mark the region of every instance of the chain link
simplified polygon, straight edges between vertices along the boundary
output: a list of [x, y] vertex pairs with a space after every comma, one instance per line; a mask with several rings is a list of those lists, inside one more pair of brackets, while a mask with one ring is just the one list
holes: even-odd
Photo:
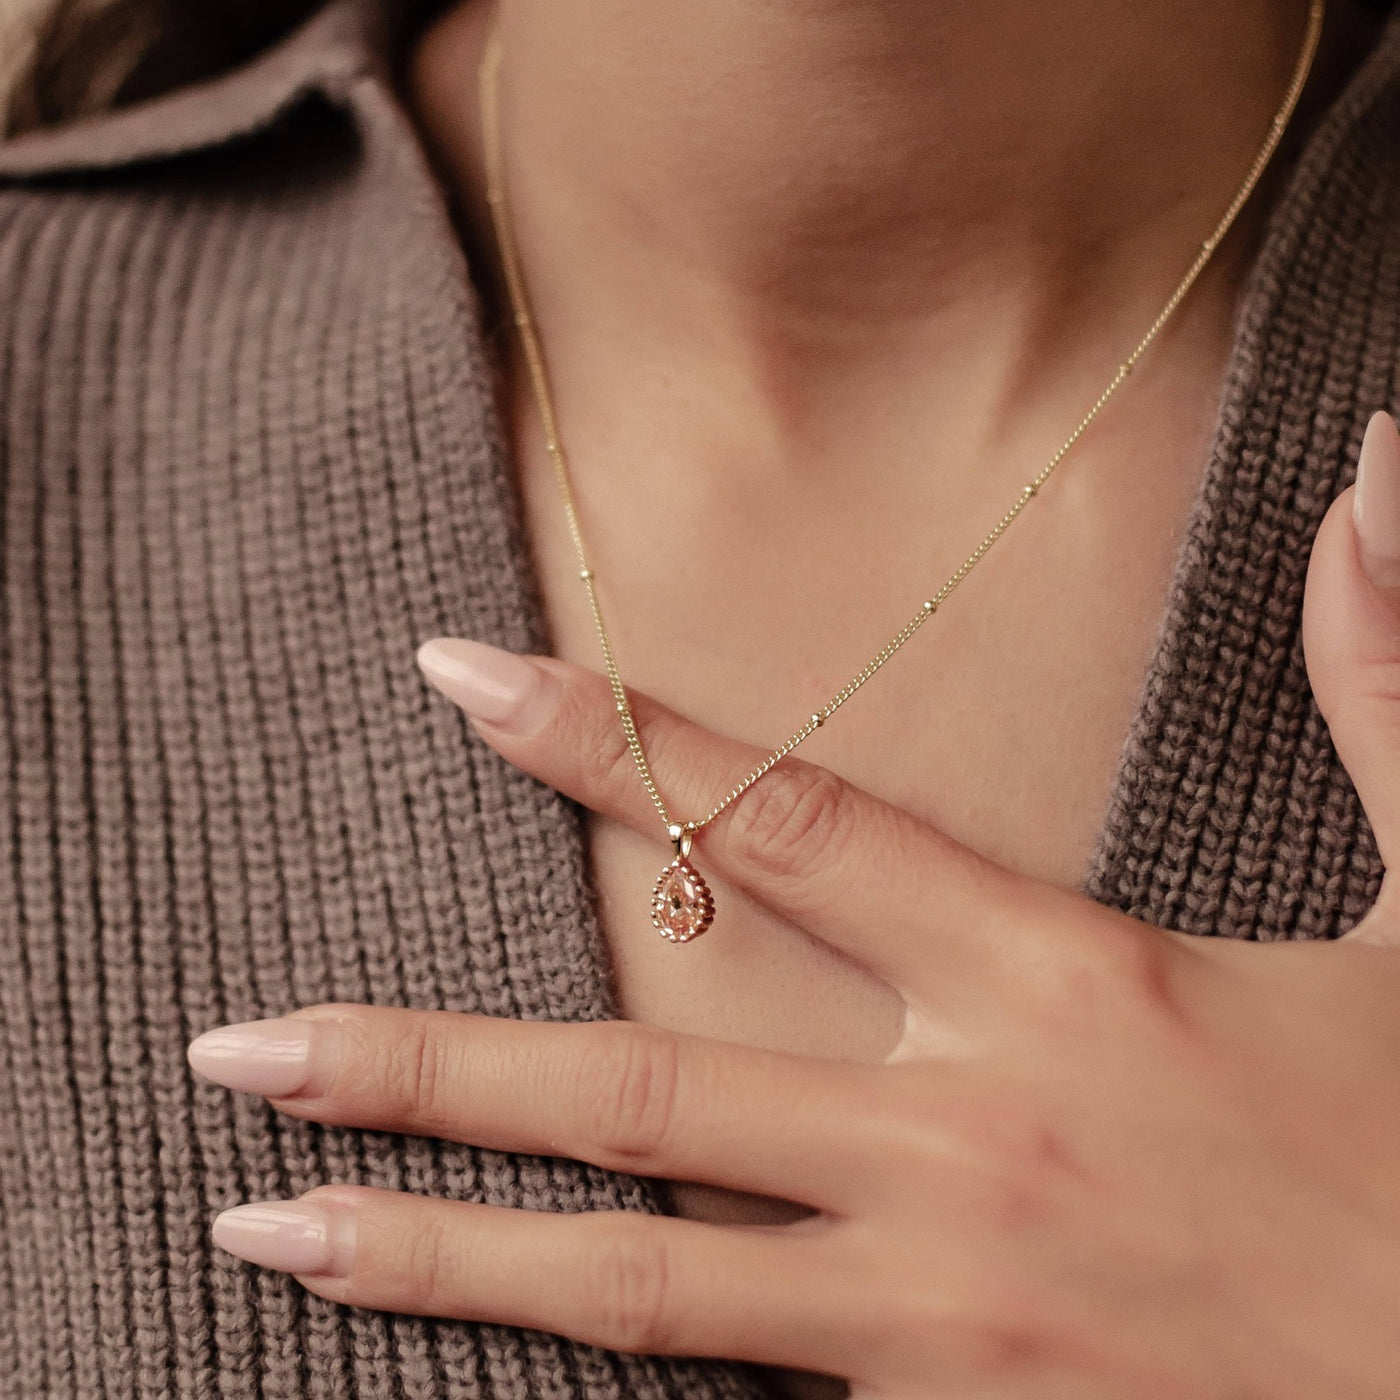
[[498, 84], [502, 45], [494, 12], [479, 74], [488, 199], [505, 279], [550, 457], [616, 707], [637, 772], [664, 825], [693, 833], [708, 825], [851, 699], [931, 618], [1027, 506], [1125, 382], [1194, 285], [1248, 201], [1278, 147], [1305, 86], [1319, 44], [1325, 12], [1325, 0], [1312, 0], [1305, 37], [1284, 100], [1271, 122], [1265, 140], [1232, 200], [1157, 317], [1075, 428], [977, 546], [909, 621], [838, 691], [698, 820], [677, 823], [664, 798], [647, 759], [605, 623], [594, 572], [589, 565], [541, 346], [527, 298], [505, 192], [500, 144]]

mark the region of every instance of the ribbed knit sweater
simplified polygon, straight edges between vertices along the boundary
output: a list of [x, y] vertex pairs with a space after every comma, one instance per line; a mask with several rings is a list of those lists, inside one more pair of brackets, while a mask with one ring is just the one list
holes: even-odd
[[[604, 1018], [615, 1012], [577, 807], [499, 760], [419, 678], [414, 644], [443, 633], [544, 650], [541, 604], [491, 386], [479, 304], [444, 201], [389, 79], [381, 9], [370, 0], [338, 0], [242, 70], [97, 119], [0, 143], [0, 1367], [3, 1397], [252, 1399], [758, 1396], [758, 1379], [741, 1367], [620, 1357], [531, 1332], [349, 1311], [211, 1248], [208, 1224], [219, 1208], [343, 1180], [543, 1210], [660, 1209], [654, 1187], [583, 1166], [302, 1123], [191, 1078], [184, 1046], [202, 1030], [332, 998], [558, 1020]], [[1298, 626], [1309, 545], [1326, 506], [1348, 480], [1367, 414], [1395, 402], [1400, 349], [1400, 24], [1393, 22], [1294, 164], [1245, 292], [1214, 439], [1085, 891], [1139, 918], [1200, 935], [1334, 938], [1367, 910], [1382, 874], [1372, 837], [1307, 686]]]

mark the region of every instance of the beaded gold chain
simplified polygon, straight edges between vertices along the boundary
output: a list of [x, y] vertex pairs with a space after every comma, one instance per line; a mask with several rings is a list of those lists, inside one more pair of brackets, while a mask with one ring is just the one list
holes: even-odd
[[714, 901], [707, 883], [689, 860], [693, 838], [836, 713], [924, 626], [1027, 506], [1123, 384], [1194, 285], [1253, 192], [1278, 147], [1309, 76], [1322, 31], [1326, 0], [1312, 0], [1304, 40], [1286, 94], [1241, 185], [1156, 318], [1073, 430], [976, 547], [933, 594], [923, 599], [914, 615], [831, 698], [756, 765], [698, 820], [677, 820], [663, 796], [644, 750], [601, 609], [596, 574], [589, 564], [540, 341], [529, 307], [505, 191], [500, 143], [498, 80], [503, 48], [494, 11], [480, 67], [479, 84], [489, 206], [515, 325], [520, 337], [535, 400], [619, 718], [640, 780], [667, 830], [675, 855], [654, 884], [651, 909], [654, 926], [670, 943], [687, 943], [707, 931], [714, 917]]

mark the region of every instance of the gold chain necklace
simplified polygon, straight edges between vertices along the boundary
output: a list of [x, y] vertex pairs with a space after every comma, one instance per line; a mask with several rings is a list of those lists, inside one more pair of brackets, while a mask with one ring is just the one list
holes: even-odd
[[730, 789], [707, 813], [695, 820], [677, 821], [662, 795], [644, 751], [603, 616], [595, 573], [588, 562], [541, 346], [525, 292], [502, 176], [498, 106], [498, 77], [503, 49], [495, 10], [480, 66], [479, 83], [489, 205], [515, 325], [520, 335], [531, 384], [617, 710], [637, 772], [672, 841], [674, 857], [654, 883], [651, 906], [653, 924], [665, 939], [681, 945], [705, 933], [714, 918], [714, 900], [706, 881], [689, 860], [693, 838], [821, 726], [863, 686], [920, 630], [1016, 519], [1122, 385], [1193, 286], [1253, 192], [1279, 144], [1309, 76], [1324, 20], [1325, 0], [1312, 0], [1305, 37], [1287, 92], [1241, 185], [1157, 317], [1074, 429], [978, 545], [916, 612], [839, 691]]

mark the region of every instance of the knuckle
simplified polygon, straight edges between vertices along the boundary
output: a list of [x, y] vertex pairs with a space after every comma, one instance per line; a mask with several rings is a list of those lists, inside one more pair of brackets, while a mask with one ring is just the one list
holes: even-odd
[[1001, 1227], [1017, 1228], [1034, 1224], [1065, 1184], [1093, 1185], [1096, 1179], [1078, 1151], [1077, 1123], [1038, 1081], [996, 1075], [968, 1085], [963, 1093], [922, 1106], [912, 1101], [905, 1117], [928, 1139], [924, 1148], [928, 1170], [952, 1171], [951, 1180], [974, 1192], [976, 1207]]
[[452, 1250], [442, 1221], [429, 1216], [420, 1222], [404, 1237], [398, 1271], [399, 1275], [394, 1292], [396, 1309], [412, 1313], [433, 1313], [446, 1304], [451, 1295]]
[[576, 1099], [584, 1115], [583, 1134], [594, 1154], [609, 1160], [599, 1165], [642, 1166], [659, 1158], [671, 1136], [680, 1066], [676, 1039], [665, 1032], [620, 1023], [599, 1025], [579, 1060], [580, 1091]]
[[1159, 1024], [1184, 1027], [1188, 1021], [1178, 978], [1178, 947], [1168, 937], [1153, 929], [1114, 931], [1120, 935], [1111, 939], [1101, 953], [1099, 970], [1106, 992], [1117, 999], [1138, 1023], [1146, 1015]]
[[[970, 1374], [1001, 1385], [1014, 1378], [1022, 1386], [1044, 1376], [1044, 1363], [1056, 1350], [1053, 1310], [1042, 1301], [1043, 1285], [1031, 1271], [1022, 1273], [1009, 1268], [1001, 1251], [972, 1250], [960, 1253], [955, 1272], [930, 1285], [891, 1289], [891, 1261], [885, 1250], [862, 1261], [849, 1308], [851, 1330], [862, 1355], [883, 1360], [908, 1355], [908, 1338], [923, 1337], [947, 1366], [947, 1374]], [[926, 1367], [899, 1389], [899, 1394], [925, 1394]], [[905, 1256], [899, 1255], [895, 1267], [907, 1266]]]
[[998, 1103], [976, 1135], [986, 1154], [989, 1168], [983, 1182], [991, 1191], [986, 1202], [998, 1222], [1011, 1228], [1033, 1222], [1046, 1204], [1045, 1192], [1069, 1181], [1088, 1182], [1090, 1175], [1075, 1150], [1073, 1129], [1060, 1120], [1060, 1115], [1034, 1090], [1023, 1088], [998, 1094]]
[[1027, 1221], [1038, 1217], [1045, 1205], [1044, 1199], [1028, 1183], [1037, 1184], [1056, 1179], [1087, 1180], [1090, 1175], [1072, 1145], [1070, 1135], [1058, 1125], [1041, 1116], [1031, 1118], [1026, 1126], [1018, 1148], [1019, 1164], [1022, 1170], [1020, 1179], [1008, 1184], [1003, 1201], [1004, 1213], [1009, 1220]]
[[735, 808], [729, 824], [729, 836], [741, 861], [777, 877], [797, 876], [811, 869], [831, 846], [841, 841], [851, 815], [848, 787], [832, 773], [817, 765], [796, 762], [775, 767], [758, 782]]
[[406, 1031], [385, 1043], [381, 1050], [378, 1077], [386, 1098], [405, 1125], [445, 1128], [449, 1125], [448, 1099], [452, 1073], [449, 1042], [425, 1017], [414, 1017], [409, 1020]]
[[590, 1254], [589, 1294], [596, 1309], [596, 1342], [615, 1350], [638, 1353], [663, 1353], [671, 1349], [670, 1294], [670, 1266], [668, 1249], [661, 1235], [641, 1221], [612, 1222]]
[[600, 792], [621, 796], [626, 795], [636, 780], [635, 761], [621, 724], [614, 724], [605, 731], [597, 733], [592, 737], [592, 767], [600, 786]]
[[1109, 929], [1096, 925], [1079, 932], [1060, 929], [1052, 957], [1040, 965], [1038, 997], [1049, 1025], [1069, 1037], [1116, 1037], [1126, 1017], [1136, 1028], [1148, 1024], [1162, 1028], [1185, 1030], [1189, 1021], [1180, 983], [1180, 952], [1177, 944], [1159, 929], [1122, 927], [1116, 922]]
[[910, 1318], [910, 1322], [922, 1322], [921, 1334], [937, 1336], [940, 1348], [961, 1369], [1001, 1385], [1011, 1381], [1034, 1390], [1036, 1379], [1044, 1376], [1046, 1363], [1063, 1351], [1059, 1325], [1053, 1305], [1047, 1303], [1040, 1281], [1030, 1272], [1011, 1271], [994, 1253], [990, 1258], [968, 1259], [961, 1270], [956, 1290], [925, 1305], [922, 1319]]
[[975, 1364], [988, 1375], [1002, 1379], [1022, 1380], [1042, 1374], [1047, 1361], [1058, 1349], [1049, 1329], [1026, 1308], [1003, 1303], [995, 1320], [984, 1325], [979, 1334]]
[[1002, 1241], [1038, 1241], [1061, 1220], [1068, 1189], [1076, 1200], [1098, 1184], [1072, 1149], [1064, 1135], [1034, 1119], [1003, 1132], [994, 1152], [994, 1159], [975, 1179], [969, 1204], [981, 1227]]
[[554, 723], [554, 729], [562, 736], [568, 736], [581, 758], [584, 771], [602, 785], [603, 792], [617, 792], [627, 779], [631, 755], [614, 707], [604, 687], [566, 685]]

